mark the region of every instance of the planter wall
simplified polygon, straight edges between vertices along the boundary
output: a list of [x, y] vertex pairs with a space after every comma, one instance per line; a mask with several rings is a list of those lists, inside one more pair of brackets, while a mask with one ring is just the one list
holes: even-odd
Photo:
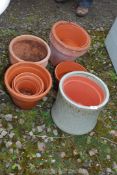
[[112, 26], [106, 38], [105, 42], [106, 48], [108, 52], [110, 58], [112, 62], [115, 69], [117, 75], [117, 16], [116, 18], [113, 25]]
[[53, 106], [51, 111], [52, 115], [52, 117], [56, 125], [62, 130], [70, 134], [79, 135], [85, 134], [91, 131], [95, 126], [97, 122], [97, 119], [99, 114], [107, 103], [109, 99], [109, 91], [105, 83], [100, 79], [94, 75], [87, 72], [80, 72], [75, 71], [77, 72], [72, 72], [65, 75], [64, 75], [60, 81], [59, 86], [59, 90], [56, 101], [55, 102]]

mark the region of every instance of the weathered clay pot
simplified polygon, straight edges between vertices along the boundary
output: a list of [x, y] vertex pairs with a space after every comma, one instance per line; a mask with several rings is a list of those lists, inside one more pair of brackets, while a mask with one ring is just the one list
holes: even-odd
[[19, 62], [29, 61], [34, 62], [43, 66], [46, 67], [48, 63], [48, 61], [50, 57], [51, 52], [49, 47], [47, 43], [42, 39], [38, 37], [31, 35], [20, 35], [22, 36], [18, 36], [11, 41], [9, 47], [9, 53], [11, 65], [12, 64]]
[[82, 28], [82, 27], [75, 23], [64, 21], [59, 21], [54, 24], [51, 30], [50, 37], [51, 56], [51, 59], [50, 59], [53, 65], [55, 66], [59, 63], [63, 61], [73, 61], [77, 58], [81, 56], [87, 52], [90, 46], [91, 42], [90, 36], [88, 34], [85, 29]]
[[[40, 65], [30, 62], [21, 62], [14, 64], [8, 68], [5, 74], [5, 77], [4, 81], [7, 89], [13, 100], [16, 105], [23, 109], [30, 109], [36, 105], [38, 101], [42, 99], [43, 97], [47, 95], [51, 88], [52, 84], [52, 79], [50, 74], [47, 69], [43, 67]], [[34, 74], [41, 78], [44, 84], [44, 90], [41, 94], [31, 97], [33, 96], [28, 96], [17, 93], [12, 87], [12, 83], [15, 77], [20, 74], [25, 72], [29, 72]]]

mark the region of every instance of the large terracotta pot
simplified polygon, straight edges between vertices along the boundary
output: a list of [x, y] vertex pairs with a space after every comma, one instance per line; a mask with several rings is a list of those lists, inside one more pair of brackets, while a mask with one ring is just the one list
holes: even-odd
[[16, 92], [21, 94], [24, 95], [32, 96], [34, 95], [38, 95], [42, 93], [44, 89], [44, 84], [41, 78], [39, 77], [33, 73], [27, 72], [23, 72], [25, 73], [22, 73], [16, 76], [12, 82], [12, 87]]
[[46, 67], [48, 63], [48, 61], [50, 57], [51, 52], [49, 47], [47, 43], [42, 39], [38, 37], [31, 35], [20, 35], [22, 36], [18, 36], [11, 41], [9, 47], [9, 53], [11, 65], [12, 64], [19, 62], [29, 61], [34, 62], [43, 66]]
[[[50, 74], [47, 69], [41, 66], [31, 62], [20, 62], [15, 64], [14, 64], [8, 68], [5, 74], [5, 78], [4, 81], [7, 89], [13, 100], [16, 105], [23, 109], [30, 109], [36, 105], [38, 101], [42, 99], [43, 97], [47, 95], [51, 88], [52, 84], [52, 79]], [[34, 74], [41, 78], [41, 81], [42, 79], [44, 85], [44, 89], [43, 92], [38, 95], [28, 95], [30, 96], [23, 95], [15, 91], [12, 87], [12, 83], [16, 76], [22, 73], [26, 73], [24, 72], [29, 72]]]
[[109, 91], [107, 86], [101, 79], [94, 75], [90, 73], [81, 71], [74, 71], [76, 72], [71, 72], [64, 75], [60, 81], [59, 86], [59, 90], [56, 101], [55, 102], [53, 106], [51, 111], [52, 115], [52, 117], [56, 125], [62, 130], [70, 134], [79, 135], [85, 134], [91, 131], [95, 126], [97, 122], [98, 116], [107, 103], [109, 99]]
[[82, 27], [75, 23], [64, 21], [60, 21], [56, 23], [55, 23], [52, 28], [51, 30], [50, 37], [51, 56], [51, 59], [50, 59], [53, 65], [55, 66], [59, 63], [63, 61], [74, 61], [76, 58], [81, 56], [86, 53], [90, 46], [91, 42], [90, 36], [88, 34]]

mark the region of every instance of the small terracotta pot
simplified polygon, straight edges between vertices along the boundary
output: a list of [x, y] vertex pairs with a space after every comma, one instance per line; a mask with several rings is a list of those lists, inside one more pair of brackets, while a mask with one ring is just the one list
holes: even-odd
[[60, 81], [60, 80], [63, 76], [64, 75], [67, 73], [74, 71], [87, 71], [83, 66], [78, 63], [73, 62], [69, 61], [64, 61], [66, 62], [62, 62], [57, 65], [55, 69], [55, 76], [58, 81]]
[[12, 82], [12, 87], [16, 92], [21, 94], [24, 95], [32, 96], [33, 95], [38, 95], [42, 93], [44, 89], [44, 84], [42, 80], [38, 76], [34, 74], [29, 72], [24, 72], [26, 73], [22, 73], [16, 76]]
[[52, 28], [51, 30], [50, 37], [51, 56], [51, 61], [54, 66], [61, 62], [62, 61], [74, 61], [76, 58], [81, 56], [86, 53], [90, 46], [91, 42], [90, 36], [88, 34], [82, 27], [74, 23], [65, 21], [60, 21], [56, 23], [55, 23]]
[[11, 41], [9, 47], [9, 53], [11, 65], [12, 64], [19, 62], [29, 61], [34, 62], [43, 66], [46, 67], [48, 63], [48, 61], [50, 57], [51, 51], [47, 43], [42, 39], [38, 37], [31, 35], [20, 35], [22, 36], [18, 36]]
[[94, 75], [90, 73], [81, 71], [74, 71], [64, 75], [60, 81], [59, 85], [59, 89], [57, 97], [51, 111], [52, 117], [56, 125], [62, 130], [70, 134], [79, 135], [85, 134], [91, 131], [95, 126], [96, 125], [99, 114], [105, 106], [107, 103], [109, 99], [109, 91], [107, 86], [101, 79]]
[[[48, 94], [49, 90], [50, 91], [52, 84], [52, 79], [50, 74], [47, 69], [43, 67], [40, 65], [30, 62], [20, 62], [13, 65], [8, 68], [5, 74], [5, 78], [4, 81], [7, 89], [13, 100], [16, 105], [23, 109], [30, 109], [36, 105], [38, 101]], [[41, 78], [44, 84], [44, 90], [41, 94], [34, 96], [27, 96], [17, 93], [12, 87], [12, 83], [15, 77], [20, 74], [25, 72], [29, 72], [34, 74]]]

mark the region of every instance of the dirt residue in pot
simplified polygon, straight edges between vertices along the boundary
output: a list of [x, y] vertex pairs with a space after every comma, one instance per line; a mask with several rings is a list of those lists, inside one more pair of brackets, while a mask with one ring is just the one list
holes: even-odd
[[24, 41], [20, 41], [15, 44], [14, 43], [13, 49], [16, 56], [23, 60], [27, 61], [31, 61], [36, 62], [41, 60], [45, 58], [47, 54], [47, 51], [45, 47], [40, 43], [36, 41], [28, 40], [27, 41], [23, 40]]
[[23, 88], [19, 90], [21, 94], [22, 93], [24, 95], [29, 95], [27, 96], [34, 95], [34, 92], [30, 89], [25, 89], [27, 88], [23, 89]]

